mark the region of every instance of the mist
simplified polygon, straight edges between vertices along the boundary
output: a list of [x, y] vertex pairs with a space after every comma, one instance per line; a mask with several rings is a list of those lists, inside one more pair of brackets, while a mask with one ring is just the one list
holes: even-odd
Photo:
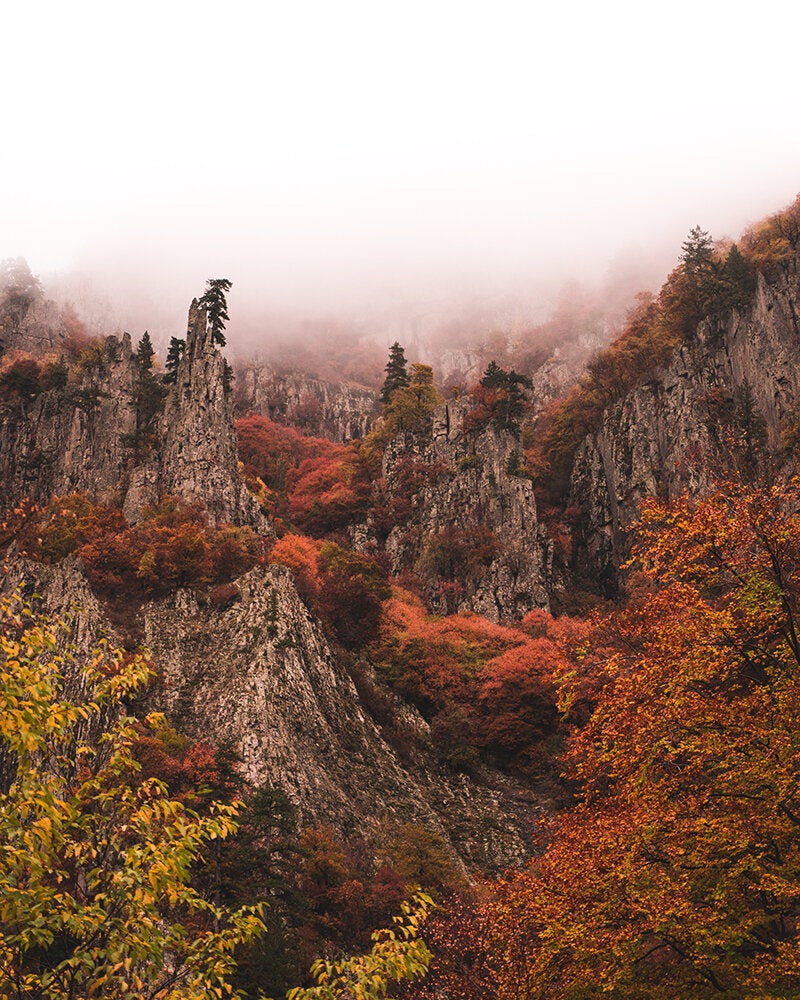
[[380, 5], [354, 2], [245, 5], [139, 3], [129, 11], [90, 1], [75, 7], [46, 3], [4, 14], [10, 46], [0, 71], [10, 107], [0, 162], [0, 257], [24, 255], [35, 274], [108, 330], [151, 331], [158, 342], [183, 332], [187, 304], [210, 276], [231, 278], [229, 345], [233, 354], [270, 353], [271, 345], [314, 328], [373, 338], [380, 345], [452, 331], [533, 328], [550, 314], [567, 282], [632, 296], [642, 288], [656, 289], [678, 258], [681, 240], [698, 223], [718, 238], [738, 235], [748, 224], [790, 202], [800, 189], [800, 130], [792, 129], [800, 86], [794, 68], [794, 10], [767, 2], [756, 19], [720, 3], [670, 5], [669, 11], [631, 3], [575, 4], [559, 12], [521, 3]]

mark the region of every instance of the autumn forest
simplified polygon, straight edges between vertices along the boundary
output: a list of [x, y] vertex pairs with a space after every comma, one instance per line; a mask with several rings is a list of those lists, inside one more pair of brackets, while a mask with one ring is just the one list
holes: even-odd
[[728, 242], [693, 228], [659, 293], [641, 293], [603, 339], [576, 353], [590, 318], [585, 302], [523, 333], [478, 337], [456, 364], [437, 343], [421, 358], [401, 344], [351, 343], [346, 363], [328, 351], [324, 378], [225, 357], [230, 278], [211, 278], [192, 304], [186, 335], [166, 342], [95, 329], [69, 304], [55, 302], [20, 257], [0, 267], [0, 542], [4, 555], [0, 685], [0, 996], [12, 998], [380, 998], [412, 1000], [587, 1000], [591, 998], [784, 998], [800, 996], [800, 341], [800, 198]]

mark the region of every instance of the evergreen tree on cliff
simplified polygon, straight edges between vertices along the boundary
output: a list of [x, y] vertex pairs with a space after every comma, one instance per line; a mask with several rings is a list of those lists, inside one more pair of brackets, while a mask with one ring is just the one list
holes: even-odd
[[148, 371], [152, 368], [154, 351], [149, 332], [145, 331], [138, 344], [136, 353], [137, 361], [140, 371]]
[[170, 343], [165, 363], [166, 372], [163, 380], [165, 384], [175, 384], [177, 377], [177, 372], [180, 361], [185, 351], [186, 345], [186, 341], [172, 336]]
[[227, 342], [223, 332], [226, 323], [229, 319], [227, 308], [226, 293], [232, 286], [232, 282], [228, 279], [209, 279], [206, 284], [206, 290], [199, 300], [199, 305], [206, 310], [212, 333], [212, 344], [224, 347]]
[[385, 367], [386, 377], [383, 384], [380, 397], [382, 403], [387, 406], [391, 401], [392, 394], [398, 389], [407, 387], [409, 383], [407, 364], [403, 347], [398, 342], [394, 342], [390, 349], [388, 362]]

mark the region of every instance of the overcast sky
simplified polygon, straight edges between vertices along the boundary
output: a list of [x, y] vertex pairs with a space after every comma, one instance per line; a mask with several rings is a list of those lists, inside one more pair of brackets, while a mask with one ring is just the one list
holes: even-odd
[[717, 236], [737, 234], [747, 223], [788, 203], [800, 189], [800, 84], [796, 53], [800, 7], [768, 0], [747, 11], [729, 1], [540, 3], [349, 0], [216, 3], [138, 0], [132, 3], [40, 2], [4, 5], [0, 70], [5, 95], [0, 166], [0, 257], [25, 255], [35, 273], [83, 268], [113, 287], [121, 278], [184, 311], [187, 293], [201, 291], [208, 276], [229, 276], [245, 300], [315, 310], [398, 289], [522, 285], [549, 277], [598, 275], [616, 253], [678, 246], [696, 222]]

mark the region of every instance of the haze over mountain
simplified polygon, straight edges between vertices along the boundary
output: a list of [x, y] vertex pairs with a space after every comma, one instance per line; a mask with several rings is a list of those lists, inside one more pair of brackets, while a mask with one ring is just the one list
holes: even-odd
[[598, 282], [617, 254], [637, 258], [647, 285], [656, 288], [676, 260], [676, 249], [691, 226], [700, 223], [717, 237], [736, 232], [796, 194], [800, 169], [800, 135], [791, 128], [798, 89], [787, 14], [741, 18], [719, 3], [645, 10], [627, 2], [544, 11], [515, 3], [472, 6], [410, 3], [395, 11], [363, 3], [264, 5], [257, 15], [243, 5], [171, 4], [167, 10], [147, 1], [128, 14], [91, 2], [75, 10], [52, 3], [5, 12], [7, 37], [26, 42], [10, 46], [0, 71], [5, 93], [14, 94], [0, 169], [0, 257], [25, 255], [36, 274], [71, 273], [70, 294], [81, 284], [108, 298], [111, 326], [180, 331], [186, 301], [211, 274], [232, 277], [232, 347], [320, 315], [358, 322], [387, 341], [401, 329], [412, 331], [416, 317], [468, 311], [542, 319], [564, 279]]

